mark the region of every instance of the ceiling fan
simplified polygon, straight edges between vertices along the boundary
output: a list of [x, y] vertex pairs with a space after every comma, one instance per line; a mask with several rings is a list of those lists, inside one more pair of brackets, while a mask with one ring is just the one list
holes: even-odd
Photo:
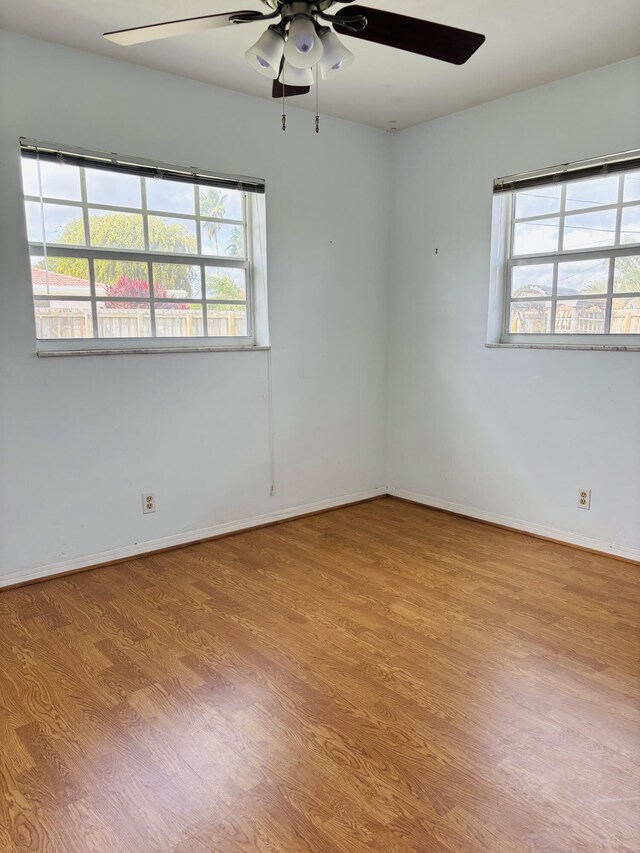
[[106, 39], [125, 46], [232, 25], [275, 20], [245, 55], [250, 65], [263, 75], [274, 80], [272, 94], [274, 98], [308, 93], [314, 81], [312, 68], [316, 66], [323, 79], [329, 79], [352, 63], [355, 57], [342, 43], [335, 33], [369, 41], [459, 65], [465, 63], [485, 41], [484, 35], [432, 22], [358, 5], [340, 9], [333, 15], [327, 14], [327, 10], [338, 3], [342, 5], [350, 4], [353, 0], [261, 0], [271, 11], [265, 14], [254, 10], [244, 10], [185, 19], [104, 33]]

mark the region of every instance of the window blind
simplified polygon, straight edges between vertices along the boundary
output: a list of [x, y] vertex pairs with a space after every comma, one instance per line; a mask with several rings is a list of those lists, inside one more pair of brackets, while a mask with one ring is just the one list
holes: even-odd
[[502, 177], [495, 180], [493, 190], [494, 194], [519, 191], [546, 185], [557, 182], [564, 182], [597, 177], [629, 170], [640, 169], [640, 148], [607, 157], [578, 161], [547, 169]]
[[36, 159], [53, 161], [76, 166], [128, 174], [142, 177], [159, 178], [192, 184], [259, 193], [265, 193], [265, 180], [245, 176], [216, 174], [196, 167], [186, 168], [113, 153], [103, 153], [77, 148], [71, 148], [37, 140], [20, 138], [22, 156]]

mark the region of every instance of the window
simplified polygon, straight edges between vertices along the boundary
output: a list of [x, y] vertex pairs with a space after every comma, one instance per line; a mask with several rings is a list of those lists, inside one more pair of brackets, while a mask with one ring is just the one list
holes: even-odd
[[572, 164], [561, 169], [500, 179], [495, 182], [494, 225], [494, 268], [502, 290], [501, 306], [503, 310], [500, 342], [525, 343], [539, 342], [619, 345], [640, 344], [640, 151], [613, 158]]
[[[264, 217], [263, 182], [251, 179], [229, 178], [142, 161], [124, 162], [113, 155], [97, 155], [70, 149], [57, 149], [22, 140], [22, 171], [38, 348], [39, 352], [201, 348], [256, 344], [255, 313], [256, 256], [264, 266], [264, 245], [253, 232], [252, 225]], [[256, 231], [265, 234], [262, 221]]]

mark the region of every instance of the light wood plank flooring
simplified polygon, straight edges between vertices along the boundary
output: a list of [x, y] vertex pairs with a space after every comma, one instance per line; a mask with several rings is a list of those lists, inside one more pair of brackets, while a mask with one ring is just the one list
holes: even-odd
[[640, 568], [388, 498], [0, 594], [0, 850], [60, 853], [236, 853], [266, 852], [493, 853], [636, 853], [640, 849], [638, 687]]

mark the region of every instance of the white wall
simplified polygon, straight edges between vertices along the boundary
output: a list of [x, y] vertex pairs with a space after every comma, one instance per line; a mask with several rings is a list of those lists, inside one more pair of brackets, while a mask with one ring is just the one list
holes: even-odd
[[[291, 108], [288, 133], [280, 132], [279, 105], [24, 37], [0, 32], [0, 585], [297, 512], [387, 490], [483, 517], [637, 557], [640, 553], [640, 354], [486, 349], [492, 178], [497, 176], [640, 145], [640, 60], [628, 61], [507, 98], [389, 137], [377, 130], [326, 118], [317, 137], [310, 114]], [[276, 493], [271, 498], [267, 422], [267, 354], [259, 352], [38, 359], [34, 353], [34, 326], [19, 170], [18, 139], [22, 135], [266, 178], [268, 191], [268, 262], [273, 368]], [[143, 489], [157, 492], [158, 512], [143, 517], [139, 500]], [[591, 512], [576, 509], [578, 486], [594, 490]], [[395, 197], [392, 214], [379, 199], [393, 176]]]
[[[640, 559], [640, 353], [485, 349], [488, 302], [492, 180], [499, 176], [640, 147], [640, 59], [623, 62], [509, 97], [405, 131], [394, 138], [395, 215], [393, 229], [389, 403], [389, 480], [392, 490], [437, 505]], [[591, 511], [576, 508], [578, 487], [593, 489]]]
[[[226, 525], [385, 490], [385, 291], [388, 275], [388, 222], [386, 205], [379, 203], [390, 175], [389, 137], [381, 131], [327, 118], [318, 137], [310, 113], [291, 109], [287, 134], [280, 130], [280, 105], [12, 34], [0, 32], [0, 584], [65, 569], [215, 531]], [[272, 346], [276, 492], [271, 496], [267, 428], [267, 354], [255, 352], [38, 359], [34, 354], [34, 326], [19, 168], [18, 138], [22, 135], [100, 150], [136, 154], [163, 161], [261, 177], [267, 180], [268, 264]], [[155, 490], [159, 507], [155, 515], [141, 515], [141, 492]]]

